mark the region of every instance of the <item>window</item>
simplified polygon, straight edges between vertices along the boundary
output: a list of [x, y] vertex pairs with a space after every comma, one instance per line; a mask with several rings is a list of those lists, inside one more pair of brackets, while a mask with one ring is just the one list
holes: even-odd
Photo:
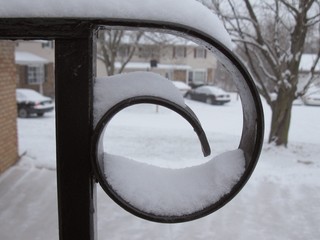
[[41, 43], [42, 47], [43, 48], [49, 48], [53, 49], [54, 48], [53, 41], [42, 41], [42, 45]]
[[189, 71], [189, 82], [198, 83], [205, 83], [207, 79], [206, 80], [207, 76], [207, 72], [204, 70], [197, 70], [193, 71]]
[[44, 82], [44, 66], [42, 65], [37, 65], [31, 66], [33, 65], [29, 66], [28, 67], [28, 71], [27, 78], [28, 84], [40, 84]]
[[186, 57], [186, 48], [183, 46], [175, 46], [173, 49], [173, 57], [176, 58], [182, 58]]
[[144, 46], [139, 48], [139, 58], [146, 58], [144, 59], [153, 58], [158, 58], [160, 54], [159, 49], [155, 46]]
[[206, 49], [202, 47], [198, 47], [194, 49], [194, 58], [206, 58]]
[[118, 50], [118, 53], [117, 53], [119, 57], [128, 57], [129, 55], [129, 47], [127, 46], [120, 46]]

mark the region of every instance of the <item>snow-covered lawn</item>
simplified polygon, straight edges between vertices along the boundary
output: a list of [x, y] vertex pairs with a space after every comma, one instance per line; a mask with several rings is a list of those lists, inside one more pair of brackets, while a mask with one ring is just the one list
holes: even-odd
[[[102, 189], [98, 188], [98, 227], [99, 239], [206, 239], [246, 239], [302, 239], [315, 240], [320, 238], [320, 127], [320, 107], [293, 106], [289, 148], [285, 149], [265, 144], [262, 151], [260, 160], [252, 177], [242, 191], [226, 206], [209, 216], [192, 222], [177, 224], [158, 224], [139, 219], [131, 215], [112, 202]], [[53, 112], [41, 118], [18, 119], [19, 151], [24, 155], [19, 163], [0, 176], [0, 240], [29, 239], [58, 239], [57, 221], [55, 163], [55, 139], [54, 135], [55, 117]], [[168, 167], [178, 167], [195, 165], [208, 160], [203, 158], [199, 141], [190, 126], [178, 115], [166, 109], [148, 105], [139, 105], [123, 111], [111, 121], [106, 132], [105, 144], [109, 153], [132, 157], [137, 160]], [[242, 116], [240, 104], [234, 96], [233, 101], [225, 106], [211, 106], [198, 102], [186, 101], [199, 118], [207, 134], [214, 155], [237, 148], [241, 132]], [[267, 136], [269, 129], [270, 109], [264, 104]]]

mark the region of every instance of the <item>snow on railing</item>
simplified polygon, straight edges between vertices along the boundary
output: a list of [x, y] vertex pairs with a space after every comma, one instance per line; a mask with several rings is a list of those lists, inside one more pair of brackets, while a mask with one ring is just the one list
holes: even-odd
[[[95, 159], [98, 170], [97, 172], [100, 177], [100, 182], [106, 189], [108, 193], [119, 198], [140, 211], [159, 216], [182, 216], [203, 210], [218, 201], [231, 190], [238, 181], [245, 170], [245, 158], [242, 150], [240, 149], [224, 153], [203, 164], [185, 168], [175, 169], [165, 168], [135, 161], [135, 160], [119, 156], [111, 155], [106, 152], [103, 145], [103, 133], [105, 129], [99, 129], [98, 125], [98, 133], [102, 135], [98, 135]], [[171, 81], [157, 74], [148, 72], [134, 72], [132, 73], [120, 74], [108, 77], [96, 79], [94, 87], [94, 125], [96, 126], [99, 120], [119, 103], [128, 100], [128, 105], [130, 105], [131, 99], [147, 96], [153, 98], [160, 98], [165, 99], [183, 108], [186, 108], [183, 97], [177, 88], [173, 85]], [[110, 119], [107, 119], [105, 124], [101, 125], [105, 127]]]
[[112, 19], [135, 20], [152, 22], [153, 21], [159, 21], [187, 26], [191, 28], [198, 29], [215, 38], [220, 42], [231, 49], [232, 47], [231, 39], [223, 25], [216, 15], [212, 13], [209, 9], [198, 2], [194, 0], [173, 1], [171, 0], [129, 0], [67, 0], [69, 1], [61, 0], [33, 0], [31, 5], [29, 1], [21, 0], [1, 0], [0, 15], [1, 18], [74, 18], [101, 19], [106, 18], [112, 20]]

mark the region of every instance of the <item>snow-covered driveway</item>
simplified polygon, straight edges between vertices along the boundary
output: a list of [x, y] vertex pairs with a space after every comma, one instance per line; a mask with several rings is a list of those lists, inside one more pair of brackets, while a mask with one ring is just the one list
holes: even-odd
[[[289, 148], [278, 148], [265, 144], [257, 168], [249, 182], [234, 200], [215, 213], [202, 219], [187, 223], [169, 225], [149, 222], [136, 218], [123, 210], [110, 200], [102, 190], [98, 187], [98, 225], [99, 239], [206, 239], [246, 239], [266, 239], [315, 240], [320, 238], [320, 136], [320, 107], [294, 106]], [[0, 176], [0, 240], [31, 239], [58, 239], [56, 195], [54, 128], [54, 114], [47, 114], [44, 118], [18, 119], [19, 142], [20, 154], [26, 153], [19, 163]], [[111, 152], [132, 156], [140, 160], [170, 166], [192, 165], [202, 161], [200, 146], [192, 130], [180, 120], [176, 120], [176, 115], [162, 108], [157, 113], [154, 106], [139, 106], [124, 111], [110, 126], [106, 140], [108, 148]], [[208, 135], [214, 154], [237, 147], [241, 128], [241, 111], [236, 100], [225, 106], [209, 106], [205, 104], [189, 101], [187, 102], [198, 115]], [[266, 133], [268, 133], [270, 114], [269, 108], [265, 106], [266, 124]], [[157, 141], [152, 137], [157, 135]]]

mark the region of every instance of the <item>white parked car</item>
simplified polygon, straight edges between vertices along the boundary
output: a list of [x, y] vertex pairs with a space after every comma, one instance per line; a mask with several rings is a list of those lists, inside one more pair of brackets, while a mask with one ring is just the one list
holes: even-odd
[[304, 95], [302, 99], [305, 105], [316, 106], [320, 106], [320, 87], [312, 86], [308, 89], [308, 90], [306, 94]]
[[189, 86], [185, 83], [181, 81], [172, 81], [172, 82], [175, 86], [176, 87], [177, 87], [184, 97], [184, 95], [192, 88]]

